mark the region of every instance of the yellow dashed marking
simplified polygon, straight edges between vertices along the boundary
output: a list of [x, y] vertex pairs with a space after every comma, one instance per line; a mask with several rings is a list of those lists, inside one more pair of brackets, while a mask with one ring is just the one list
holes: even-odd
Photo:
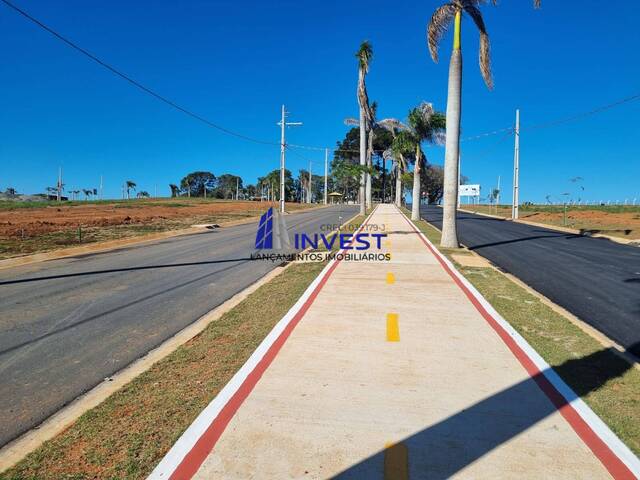
[[387, 328], [387, 341], [392, 342], [396, 342], [400, 341], [399, 331], [398, 314], [396, 313], [388, 313], [386, 318]]
[[409, 478], [408, 459], [408, 447], [403, 443], [394, 444], [389, 443], [385, 445], [384, 460], [384, 480], [405, 480]]
[[394, 284], [395, 282], [395, 277], [393, 273], [392, 272], [388, 272], [386, 275], [386, 283], [389, 284]]

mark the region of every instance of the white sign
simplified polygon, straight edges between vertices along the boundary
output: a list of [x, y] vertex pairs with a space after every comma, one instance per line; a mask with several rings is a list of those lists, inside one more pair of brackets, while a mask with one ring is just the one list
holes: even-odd
[[481, 189], [480, 185], [476, 184], [477, 185], [460, 185], [459, 188], [459, 196], [480, 196], [480, 189]]

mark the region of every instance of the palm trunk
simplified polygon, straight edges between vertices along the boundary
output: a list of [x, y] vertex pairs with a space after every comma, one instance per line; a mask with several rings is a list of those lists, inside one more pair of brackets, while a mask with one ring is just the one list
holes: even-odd
[[459, 248], [459, 243], [457, 233], [456, 212], [458, 192], [459, 135], [460, 131], [461, 105], [462, 59], [460, 41], [460, 28], [461, 12], [457, 11], [455, 19], [454, 46], [450, 62], [446, 119], [446, 143], [443, 202], [443, 216], [441, 246], [449, 248]]
[[419, 210], [420, 206], [420, 199], [421, 183], [420, 179], [421, 161], [421, 151], [419, 143], [416, 147], [416, 159], [413, 178], [412, 206], [411, 217], [412, 220], [419, 220], [420, 218]]
[[[359, 117], [360, 139], [360, 166], [363, 167], [366, 165], [366, 150], [367, 146], [364, 108], [360, 104]], [[360, 176], [359, 194], [360, 210], [360, 215], [366, 215], [365, 196], [365, 184], [366, 178], [364, 171], [363, 171]], [[359, 82], [364, 82], [364, 73], [361, 67], [359, 73]]]
[[369, 170], [366, 175], [366, 184], [365, 188], [366, 192], [366, 203], [368, 209], [372, 206], [372, 180], [370, 171], [372, 167], [373, 138], [373, 129], [368, 130], [368, 142], [366, 163]]
[[387, 195], [386, 188], [386, 160], [383, 156], [381, 161], [382, 165], [382, 203], [386, 203], [386, 193]]
[[402, 178], [401, 180], [402, 172], [402, 164], [405, 162], [397, 162], [396, 167], [396, 177], [395, 198], [395, 202], [396, 206], [401, 207], [402, 205]]

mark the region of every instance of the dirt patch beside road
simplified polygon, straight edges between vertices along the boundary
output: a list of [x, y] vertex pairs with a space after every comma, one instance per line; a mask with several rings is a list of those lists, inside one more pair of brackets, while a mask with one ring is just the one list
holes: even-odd
[[[563, 206], [535, 206], [521, 206], [519, 218], [523, 220], [557, 226], [565, 226], [569, 228], [596, 231], [592, 233], [599, 233], [631, 240], [640, 240], [640, 206], [568, 206], [566, 214], [566, 226], [565, 224]], [[498, 207], [486, 205], [462, 205], [461, 208], [469, 211], [500, 216], [506, 218], [511, 218], [511, 208], [502, 206]]]
[[[180, 199], [137, 200], [106, 202], [74, 202], [70, 204], [52, 202], [48, 205], [35, 207], [12, 205], [7, 201], [0, 205], [0, 259], [48, 251], [71, 246], [143, 235], [153, 233], [187, 228], [195, 224], [219, 223], [257, 216], [263, 213], [270, 204], [263, 202]], [[310, 207], [303, 204], [287, 204], [287, 210], [292, 211]]]

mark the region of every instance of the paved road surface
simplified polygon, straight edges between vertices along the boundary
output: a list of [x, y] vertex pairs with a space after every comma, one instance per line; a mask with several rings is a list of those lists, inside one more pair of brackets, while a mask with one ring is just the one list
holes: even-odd
[[[529, 225], [466, 213], [459, 212], [459, 240], [465, 245], [521, 280], [634, 353], [640, 357], [640, 248], [618, 244], [608, 240], [575, 235]], [[440, 229], [442, 217], [442, 209], [434, 206], [421, 207], [421, 216]]]
[[[0, 426], [0, 446], [38, 424], [65, 404], [124, 367], [264, 275], [275, 266], [268, 261], [249, 261], [254, 245], [256, 224], [248, 224], [111, 251], [63, 259], [0, 271]], [[337, 206], [287, 216], [289, 231], [319, 232], [320, 225], [337, 223], [340, 215], [344, 222], [358, 212], [356, 206]]]

